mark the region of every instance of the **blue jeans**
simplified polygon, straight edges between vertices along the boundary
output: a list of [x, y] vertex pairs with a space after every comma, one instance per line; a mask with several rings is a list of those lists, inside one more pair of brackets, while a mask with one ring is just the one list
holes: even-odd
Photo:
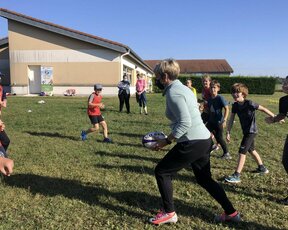
[[138, 96], [138, 102], [140, 107], [145, 107], [147, 104], [146, 92], [144, 91], [143, 93]]

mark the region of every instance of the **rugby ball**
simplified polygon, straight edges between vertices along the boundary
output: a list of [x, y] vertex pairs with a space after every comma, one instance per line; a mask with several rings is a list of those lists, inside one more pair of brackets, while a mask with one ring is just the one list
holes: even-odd
[[143, 146], [150, 149], [153, 149], [157, 143], [157, 140], [162, 139], [164, 139], [168, 137], [162, 132], [156, 131], [154, 132], [150, 132], [143, 136], [142, 141]]

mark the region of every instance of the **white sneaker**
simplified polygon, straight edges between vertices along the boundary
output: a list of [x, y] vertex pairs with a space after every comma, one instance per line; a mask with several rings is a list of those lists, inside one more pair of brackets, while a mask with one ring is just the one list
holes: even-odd
[[165, 211], [161, 211], [154, 217], [149, 219], [149, 222], [155, 225], [158, 225], [168, 223], [175, 223], [179, 220], [178, 219], [176, 212], [168, 213], [163, 212]]

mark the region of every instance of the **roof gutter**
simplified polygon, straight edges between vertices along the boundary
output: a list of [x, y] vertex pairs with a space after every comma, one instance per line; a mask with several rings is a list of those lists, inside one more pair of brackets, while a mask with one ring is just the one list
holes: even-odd
[[122, 60], [123, 62], [123, 57], [129, 55], [130, 53], [130, 49], [128, 49], [128, 51], [120, 56], [120, 80], [122, 80], [123, 72], [123, 67]]

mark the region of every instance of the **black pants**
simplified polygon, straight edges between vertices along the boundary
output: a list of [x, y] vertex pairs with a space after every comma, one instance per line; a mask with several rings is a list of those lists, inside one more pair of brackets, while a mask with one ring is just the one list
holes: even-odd
[[213, 124], [209, 122], [208, 122], [206, 126], [211, 133], [213, 133], [214, 136], [217, 142], [218, 143], [219, 143], [223, 150], [224, 155], [225, 154], [229, 152], [228, 149], [226, 142], [223, 137], [223, 130], [222, 126], [220, 126], [217, 124]]
[[5, 150], [6, 152], [10, 143], [10, 140], [5, 131], [6, 130], [4, 130], [0, 132], [0, 141]]
[[118, 95], [119, 101], [120, 102], [119, 111], [122, 112], [124, 104], [125, 101], [125, 105], [126, 107], [127, 113], [130, 113], [130, 101], [129, 103], [130, 98], [130, 94], [127, 94], [126, 91], [123, 91], [122, 93]]
[[209, 139], [205, 140], [198, 140], [187, 142], [179, 143], [174, 146], [164, 157], [158, 164], [155, 169], [155, 174], [158, 186], [162, 199], [165, 212], [171, 212], [175, 211], [174, 206], [173, 198], [172, 177], [180, 170], [191, 165], [196, 178], [198, 184], [206, 190], [222, 207], [227, 215], [234, 213], [235, 209], [227, 197], [225, 192], [221, 186], [217, 182], [213, 180], [211, 176], [210, 165], [210, 153], [212, 145], [212, 141], [210, 137]]
[[288, 175], [288, 135], [287, 135], [284, 147], [282, 161], [284, 167]]
[[209, 113], [207, 112], [203, 112], [201, 113], [201, 117], [202, 119], [204, 124], [206, 124], [208, 122], [209, 118]]

